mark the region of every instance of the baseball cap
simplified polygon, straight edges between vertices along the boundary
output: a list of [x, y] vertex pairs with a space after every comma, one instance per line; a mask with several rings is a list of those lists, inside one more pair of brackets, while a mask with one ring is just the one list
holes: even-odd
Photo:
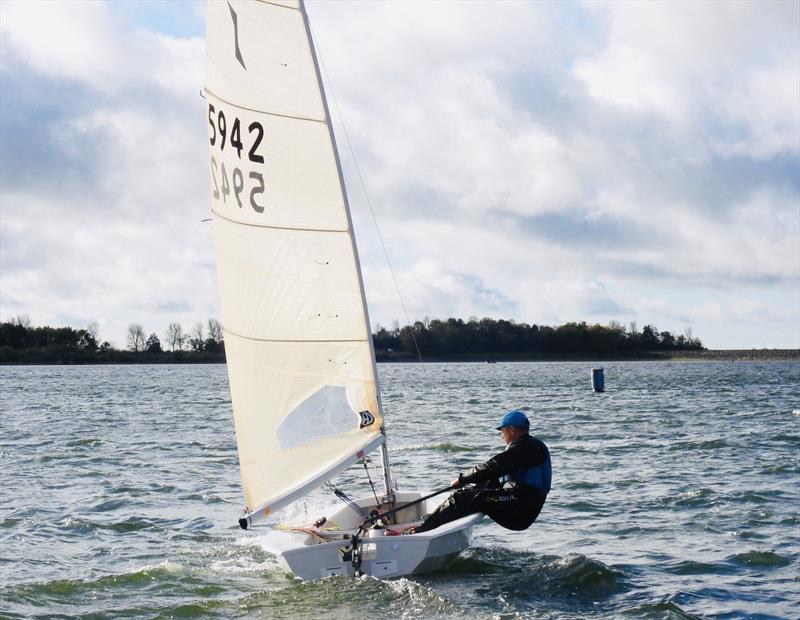
[[510, 426], [518, 427], [528, 429], [530, 425], [528, 418], [523, 412], [517, 410], [513, 410], [506, 413], [501, 420], [497, 428], [499, 430], [505, 427]]

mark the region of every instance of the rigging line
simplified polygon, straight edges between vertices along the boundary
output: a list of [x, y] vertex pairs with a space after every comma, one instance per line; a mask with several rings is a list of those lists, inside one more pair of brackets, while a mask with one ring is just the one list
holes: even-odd
[[364, 467], [371, 488], [376, 502], [376, 506], [382, 505], [378, 498], [367, 464], [367, 459], [366, 457], [362, 459], [362, 463]]
[[331, 489], [334, 494], [364, 519], [368, 518], [370, 516], [367, 510], [359, 505], [342, 491], [336, 487], [333, 483], [329, 481], [326, 486]]
[[[342, 127], [349, 150], [351, 154], [370, 213], [372, 217], [393, 282], [400, 301], [419, 360], [423, 362], [421, 354], [403, 297], [382, 235], [360, 167], [341, 111], [333, 84], [328, 73], [318, 38], [314, 34], [313, 39], [317, 48], [319, 60], [326, 77], [336, 112]], [[309, 22], [309, 30], [312, 27]]]

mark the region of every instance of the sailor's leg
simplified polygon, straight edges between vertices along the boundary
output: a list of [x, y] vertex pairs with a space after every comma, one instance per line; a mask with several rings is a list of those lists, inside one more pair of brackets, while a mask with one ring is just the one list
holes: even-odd
[[527, 529], [537, 518], [544, 503], [545, 495], [539, 500], [532, 500], [524, 501], [516, 498], [512, 495], [501, 492], [493, 495], [485, 494], [481, 497], [480, 510], [504, 528], [517, 531]]
[[431, 513], [426, 517], [424, 522], [420, 526], [416, 527], [414, 531], [418, 533], [428, 531], [467, 515], [480, 511], [480, 509], [475, 507], [476, 502], [476, 498], [482, 491], [476, 488], [465, 488], [457, 491], [446, 500]]

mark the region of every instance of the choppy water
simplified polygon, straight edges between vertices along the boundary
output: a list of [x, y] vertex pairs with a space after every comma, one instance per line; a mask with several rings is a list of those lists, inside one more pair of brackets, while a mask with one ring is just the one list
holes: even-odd
[[[485, 459], [503, 447], [493, 424], [506, 408], [525, 407], [532, 412], [535, 433], [548, 443], [553, 453], [554, 488], [538, 522], [525, 533], [508, 532], [487, 521], [475, 529], [475, 546], [444, 573], [385, 581], [337, 578], [307, 584], [285, 575], [261, 545], [258, 531], [242, 532], [235, 526], [241, 503], [225, 366], [3, 367], [0, 371], [2, 451], [0, 455], [0, 617], [77, 617], [360, 618], [365, 617], [604, 618], [798, 618], [800, 602], [800, 363], [605, 363], [608, 393], [596, 395], [589, 390], [589, 365], [583, 363], [380, 365], [394, 469], [402, 489], [443, 487], [458, 470]], [[357, 469], [339, 480], [350, 491], [366, 481]], [[321, 490], [308, 499], [312, 505], [334, 500]]]

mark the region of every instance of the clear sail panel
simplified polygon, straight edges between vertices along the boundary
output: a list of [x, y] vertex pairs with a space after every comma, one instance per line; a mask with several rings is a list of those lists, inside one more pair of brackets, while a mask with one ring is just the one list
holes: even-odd
[[367, 337], [358, 279], [354, 275], [356, 267], [349, 234], [288, 229], [276, 229], [242, 225], [215, 217], [215, 236], [223, 324], [227, 330], [253, 338], [268, 340], [325, 341], [354, 340], [365, 341]]

